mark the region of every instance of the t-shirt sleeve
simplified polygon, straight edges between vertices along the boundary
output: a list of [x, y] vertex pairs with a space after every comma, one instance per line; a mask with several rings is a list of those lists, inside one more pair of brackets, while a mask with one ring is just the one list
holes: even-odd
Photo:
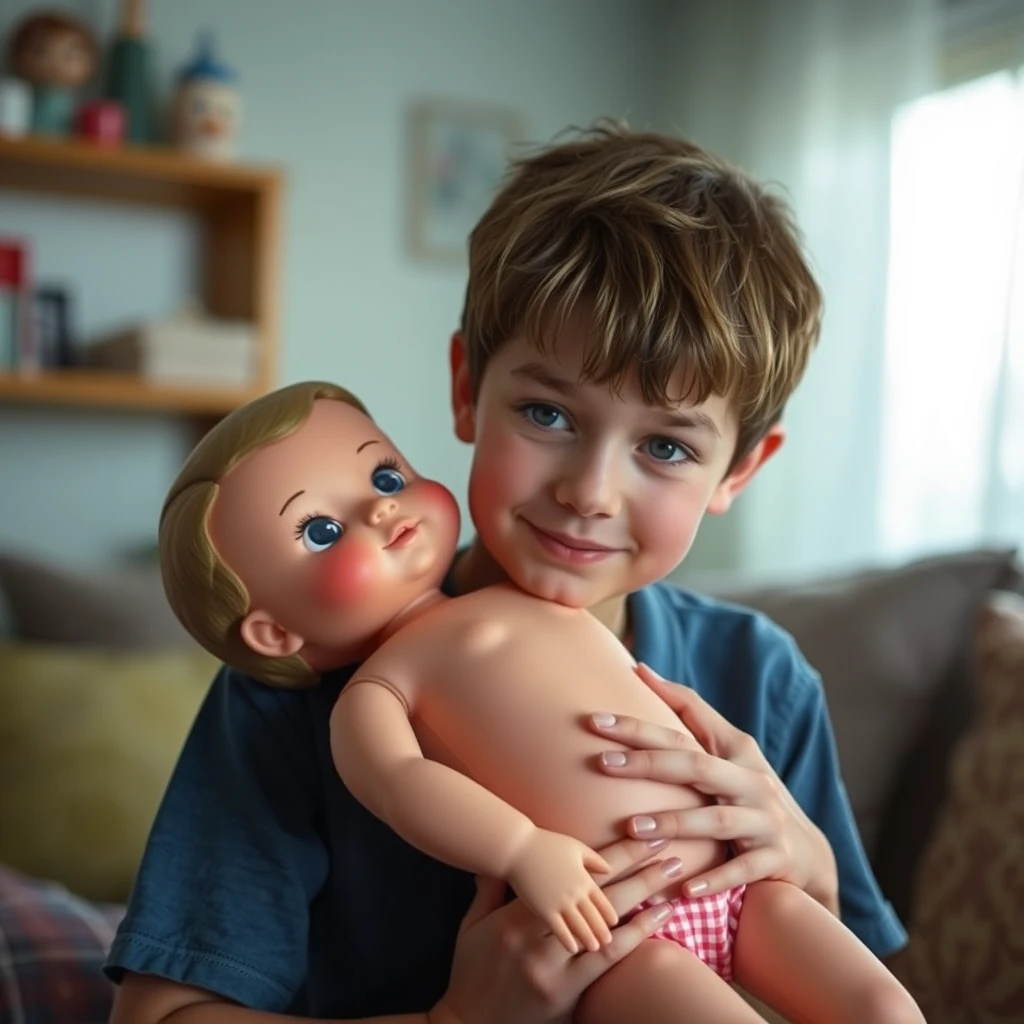
[[826, 833], [836, 857], [840, 892], [841, 919], [877, 956], [885, 958], [906, 944], [906, 934], [895, 912], [880, 890], [862, 845], [846, 790], [841, 778], [835, 741], [820, 679], [794, 650], [787, 706], [779, 709], [781, 727], [771, 730], [770, 737], [778, 744], [777, 749], [764, 751], [789, 790], [807, 814]]
[[223, 668], [216, 678], [187, 739], [157, 815], [124, 920], [104, 968], [115, 982], [127, 971], [153, 974], [205, 989], [254, 1009], [286, 1012], [300, 995], [306, 976], [310, 906], [328, 874], [327, 853], [317, 825], [319, 784], [309, 706], [302, 694], [270, 689]]

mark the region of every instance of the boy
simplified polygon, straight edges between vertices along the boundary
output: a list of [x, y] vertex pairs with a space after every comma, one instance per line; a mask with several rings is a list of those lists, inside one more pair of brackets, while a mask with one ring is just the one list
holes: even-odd
[[[790, 640], [762, 618], [661, 584], [632, 592], [631, 579], [666, 575], [686, 553], [704, 512], [722, 513], [784, 439], [779, 418], [817, 340], [821, 302], [784, 207], [743, 176], [693, 145], [657, 135], [606, 128], [524, 160], [473, 233], [465, 317], [450, 350], [455, 435], [475, 445], [469, 502], [478, 538], [453, 566], [448, 589], [458, 594], [507, 577], [555, 600], [594, 588], [610, 596], [591, 609], [645, 663], [686, 687], [653, 682], [706, 749], [673, 749], [669, 731], [596, 713], [592, 728], [642, 752], [633, 758], [608, 758], [603, 770], [699, 786], [719, 805], [633, 820], [634, 838], [703, 837], [733, 842], [737, 856], [686, 885], [695, 896], [770, 877], [792, 881], [834, 911], [881, 957], [900, 947], [904, 935], [869, 873], [840, 781], [821, 686]], [[356, 803], [335, 775], [328, 742], [328, 718], [347, 672], [306, 691], [272, 691], [226, 669], [216, 679], [170, 785], [107, 969], [123, 983], [113, 1018], [116, 1024], [251, 1022], [307, 1017], [501, 1024], [568, 1020], [585, 988], [657, 927], [644, 913], [617, 928], [610, 952], [570, 956], [521, 909], [484, 880], [471, 907], [473, 880], [414, 852]], [[657, 864], [605, 890], [619, 915], [665, 885]], [[619, 872], [650, 854], [640, 843], [623, 843], [602, 853]]]

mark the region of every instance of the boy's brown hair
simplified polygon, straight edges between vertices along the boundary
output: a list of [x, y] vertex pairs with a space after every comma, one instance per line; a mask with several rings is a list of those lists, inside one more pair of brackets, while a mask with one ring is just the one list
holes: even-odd
[[204, 436], [181, 468], [162, 507], [159, 531], [160, 565], [165, 591], [173, 611], [195, 640], [219, 659], [253, 677], [275, 686], [292, 687], [315, 685], [319, 675], [299, 656], [272, 658], [257, 654], [242, 639], [239, 627], [249, 610], [249, 596], [241, 579], [222, 561], [209, 536], [209, 516], [222, 479], [245, 457], [293, 433], [310, 417], [314, 402], [320, 399], [342, 401], [369, 415], [360, 400], [343, 388], [327, 382], [304, 382], [280, 388], [235, 410]]
[[[652, 132], [632, 132], [620, 124], [602, 123], [573, 139], [513, 163], [508, 180], [470, 236], [468, 288], [462, 326], [474, 396], [489, 358], [512, 335], [523, 330], [540, 349], [550, 345], [580, 300], [593, 306], [594, 336], [584, 364], [588, 380], [615, 385], [635, 371], [645, 401], [659, 404], [686, 399], [699, 403], [714, 393], [733, 399], [741, 421], [734, 463], [750, 451], [779, 416], [800, 379], [820, 333], [822, 296], [802, 252], [799, 234], [785, 202], [732, 166], [687, 141]], [[685, 394], [668, 394], [669, 383], [682, 367], [689, 385]]]

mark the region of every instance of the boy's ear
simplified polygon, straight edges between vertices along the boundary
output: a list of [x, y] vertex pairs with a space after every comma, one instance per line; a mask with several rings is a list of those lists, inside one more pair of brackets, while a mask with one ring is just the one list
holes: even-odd
[[265, 611], [254, 609], [247, 614], [240, 624], [240, 632], [243, 640], [255, 653], [272, 658], [287, 657], [298, 653], [305, 644], [304, 639], [297, 634], [290, 632], [280, 625]]
[[473, 443], [475, 436], [475, 412], [472, 396], [472, 388], [463, 335], [457, 331], [451, 336], [449, 356], [453, 426], [456, 437], [464, 443]]
[[715, 489], [707, 508], [708, 514], [723, 514], [730, 508], [733, 501], [742, 491], [768, 459], [778, 451], [785, 439], [785, 428], [780, 424], [773, 425], [748, 454], [736, 463]]

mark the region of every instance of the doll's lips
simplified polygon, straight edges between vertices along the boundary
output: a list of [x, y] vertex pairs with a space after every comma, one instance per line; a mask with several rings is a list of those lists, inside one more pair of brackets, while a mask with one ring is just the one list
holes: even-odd
[[418, 530], [419, 522], [412, 520], [407, 520], [399, 523], [394, 527], [385, 548], [386, 549], [402, 548], [413, 540]]

